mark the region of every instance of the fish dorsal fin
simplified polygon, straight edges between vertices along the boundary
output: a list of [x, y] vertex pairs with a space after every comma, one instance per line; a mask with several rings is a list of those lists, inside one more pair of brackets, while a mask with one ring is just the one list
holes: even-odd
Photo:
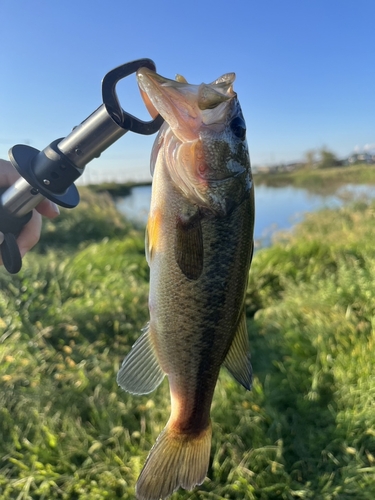
[[191, 280], [197, 280], [201, 274], [203, 269], [204, 252], [203, 251], [203, 240], [201, 220], [199, 213], [197, 213], [185, 220], [180, 217], [177, 220], [176, 226], [175, 249], [175, 258], [181, 270], [186, 277]]
[[131, 350], [124, 360], [117, 376], [117, 381], [120, 387], [126, 391], [133, 394], [148, 394], [158, 387], [165, 375], [159, 363], [152, 341], [149, 324], [147, 325], [141, 337], [136, 341]]
[[236, 333], [226, 357], [224, 365], [235, 379], [248, 390], [250, 390], [252, 385], [252, 369], [250, 360], [249, 345], [246, 322], [246, 318], [245, 311], [243, 310]]

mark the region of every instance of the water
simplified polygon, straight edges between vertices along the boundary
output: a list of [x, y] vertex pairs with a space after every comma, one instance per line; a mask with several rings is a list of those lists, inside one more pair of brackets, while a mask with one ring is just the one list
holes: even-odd
[[138, 224], [145, 225], [147, 221], [150, 204], [151, 194], [151, 186], [137, 186], [133, 187], [130, 195], [125, 197], [118, 200], [117, 201], [116, 205], [119, 211], [123, 214], [130, 220]]
[[[324, 207], [331, 208], [338, 207], [344, 204], [346, 200], [367, 197], [375, 197], [375, 187], [365, 185], [348, 185], [338, 190], [335, 195], [325, 196], [311, 193], [304, 189], [291, 186], [277, 187], [270, 187], [262, 185], [256, 187], [255, 196], [256, 207], [255, 228], [254, 236], [259, 245], [266, 246], [270, 244], [274, 233], [278, 231], [291, 229], [294, 225], [302, 220], [305, 213], [315, 211]], [[132, 221], [142, 225], [146, 224], [150, 204], [151, 186], [141, 186], [132, 188], [132, 194], [122, 199], [117, 202], [118, 209]]]

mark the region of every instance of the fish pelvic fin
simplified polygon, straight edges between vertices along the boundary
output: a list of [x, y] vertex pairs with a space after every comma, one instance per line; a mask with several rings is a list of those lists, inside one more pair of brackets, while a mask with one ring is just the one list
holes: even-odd
[[151, 450], [137, 482], [136, 489], [136, 496], [138, 500], [154, 500], [165, 499], [180, 487], [189, 490], [202, 483], [206, 476], [209, 464], [212, 430], [210, 422], [208, 427], [197, 435], [183, 434], [175, 430], [168, 424], [160, 434], [155, 444]]
[[248, 334], [247, 332], [246, 317], [245, 311], [243, 310], [236, 333], [226, 357], [224, 361], [224, 365], [234, 378], [244, 387], [248, 390], [251, 390], [252, 384], [252, 370], [250, 358]]
[[152, 342], [149, 325], [147, 325], [141, 337], [136, 341], [131, 350], [124, 360], [117, 376], [117, 381], [120, 387], [126, 391], [133, 394], [148, 394], [158, 387], [165, 375], [158, 360], [155, 349]]

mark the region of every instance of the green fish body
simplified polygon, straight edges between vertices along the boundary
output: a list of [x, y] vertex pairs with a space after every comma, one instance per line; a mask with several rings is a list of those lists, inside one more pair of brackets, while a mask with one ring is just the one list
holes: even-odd
[[166, 119], [154, 144], [151, 163], [153, 175], [152, 197], [146, 236], [146, 256], [150, 267], [149, 324], [124, 361], [118, 375], [118, 384], [130, 393], [141, 394], [152, 392], [167, 374], [171, 396], [171, 417], [149, 454], [137, 483], [137, 499], [148, 500], [166, 498], [179, 487], [190, 489], [203, 482], [208, 469], [211, 443], [210, 407], [220, 369], [223, 364], [246, 389], [251, 389], [251, 369], [244, 303], [249, 269], [253, 251], [254, 197], [249, 155], [245, 137], [246, 129], [240, 106], [232, 87], [235, 74], [226, 74], [211, 84], [190, 85], [181, 76], [175, 81], [166, 79], [147, 69], [140, 69], [137, 74], [139, 85], [147, 106], [154, 116], [158, 112]]

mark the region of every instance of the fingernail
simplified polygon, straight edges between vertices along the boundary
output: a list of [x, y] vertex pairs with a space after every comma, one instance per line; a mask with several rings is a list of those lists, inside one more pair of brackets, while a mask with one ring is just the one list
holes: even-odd
[[52, 206], [53, 210], [56, 214], [57, 215], [61, 214], [60, 213], [59, 207], [54, 203], [52, 203]]
[[28, 250], [28, 249], [25, 248], [21, 246], [20, 248], [19, 246], [19, 249], [21, 257], [22, 258], [24, 257]]

